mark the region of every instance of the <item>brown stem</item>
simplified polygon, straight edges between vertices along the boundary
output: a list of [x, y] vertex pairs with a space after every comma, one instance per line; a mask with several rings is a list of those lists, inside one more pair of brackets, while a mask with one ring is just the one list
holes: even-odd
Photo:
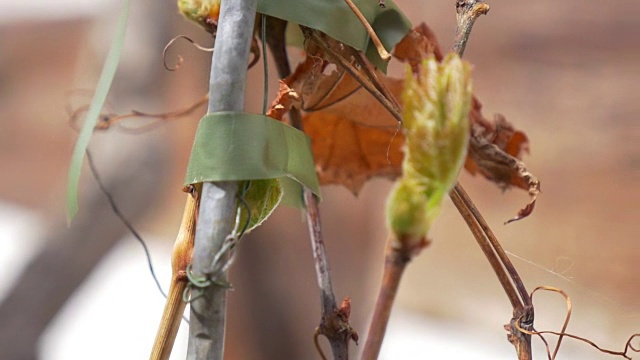
[[337, 307], [332, 285], [329, 266], [323, 239], [319, 211], [316, 197], [309, 189], [305, 188], [303, 196], [307, 210], [307, 219], [316, 271], [318, 284], [321, 291], [321, 299], [322, 315], [320, 324], [316, 332], [323, 335], [329, 340], [333, 355], [336, 360], [348, 359], [348, 347], [353, 331], [348, 321], [348, 317], [345, 319], [341, 318], [340, 313]]
[[458, 183], [450, 193], [450, 198], [458, 210], [470, 229], [489, 262], [509, 299], [514, 309], [521, 309], [523, 305], [508, 275], [499, 259], [496, 255], [482, 228], [476, 219], [461, 195], [464, 191]]
[[388, 110], [390, 114], [400, 122], [402, 121], [400, 110], [382, 93], [378, 90], [376, 85], [373, 84], [372, 79], [368, 79], [362, 76], [356, 68], [352, 64], [337, 53], [331, 47], [325, 40], [320, 37], [316, 31], [307, 28], [301, 27], [305, 36], [314, 41], [324, 52], [328, 56], [332, 58], [332, 60], [342, 67], [353, 77], [379, 102]]
[[512, 280], [525, 307], [531, 307], [532, 303], [528, 293], [517, 271], [497, 239], [489, 226], [465, 191], [460, 184], [456, 184], [453, 191], [456, 191], [479, 225], [489, 241], [492, 248], [493, 249]]
[[323, 238], [320, 216], [317, 200], [311, 191], [305, 188], [303, 195], [306, 208], [307, 208], [306, 215], [308, 225], [316, 271], [318, 284], [321, 290], [322, 310], [324, 318], [337, 308], [330, 275], [330, 271]]
[[[303, 193], [305, 205], [307, 210], [306, 214], [318, 284], [321, 291], [321, 304], [322, 312], [320, 324], [316, 330], [315, 340], [316, 346], [320, 351], [317, 339], [318, 334], [322, 334], [328, 339], [335, 359], [348, 359], [348, 346], [351, 339], [357, 340], [357, 334], [351, 327], [349, 321], [349, 311], [342, 308], [350, 306], [350, 302], [338, 309], [333, 290], [328, 259], [324, 243], [317, 199], [310, 189], [304, 188]], [[292, 123], [302, 127], [302, 122], [300, 110], [296, 108], [292, 108], [289, 113], [292, 119]]]
[[[266, 26], [265, 40], [271, 52], [280, 79], [286, 78], [290, 73], [290, 66], [286, 50], [286, 39], [285, 37], [286, 33], [287, 21], [277, 18], [269, 16], [265, 16]], [[262, 16], [257, 17], [257, 18], [261, 26]], [[262, 32], [258, 30], [258, 34], [262, 37]], [[266, 58], [266, 49], [263, 49], [264, 55]], [[260, 28], [257, 25], [256, 28]]]
[[450, 193], [451, 199], [469, 227], [497, 276], [513, 308], [513, 316], [509, 324], [505, 328], [509, 331], [508, 340], [515, 346], [519, 360], [531, 360], [531, 336], [520, 331], [519, 326], [528, 330], [533, 328], [533, 308], [528, 294], [521, 300], [515, 288], [525, 288], [515, 269], [507, 257], [508, 267], [497, 250], [504, 252], [490, 229], [460, 184], [456, 184]]
[[410, 258], [400, 250], [389, 246], [385, 259], [385, 264], [383, 278], [377, 299], [372, 319], [361, 359], [364, 360], [374, 360], [378, 358], [395, 298], [398, 290], [401, 278]]
[[476, 19], [481, 15], [486, 14], [489, 10], [489, 5], [480, 0], [456, 0], [456, 6], [457, 24], [456, 35], [454, 39], [453, 50], [462, 58], [467, 42]]
[[[519, 360], [532, 360], [531, 335], [521, 331], [520, 329], [533, 330], [534, 310], [529, 296], [519, 275], [488, 225], [479, 212], [460, 184], [456, 184], [450, 193], [451, 198], [470, 228], [499, 279], [513, 307], [513, 317], [505, 328], [509, 332], [508, 339], [515, 347]], [[489, 11], [489, 6], [481, 0], [456, 0], [457, 28], [453, 46], [453, 50], [462, 57], [473, 26], [477, 18]]]
[[523, 313], [518, 317], [518, 313], [514, 312], [514, 315], [509, 324], [504, 327], [509, 333], [507, 336], [508, 340], [515, 348], [519, 360], [532, 360], [531, 336], [528, 332], [533, 331], [533, 324], [525, 324], [521, 321], [523, 316], [527, 315]]
[[150, 358], [152, 360], [168, 360], [185, 310], [186, 304], [183, 300], [183, 294], [188, 282], [186, 276], [186, 272], [187, 266], [191, 261], [195, 236], [196, 219], [198, 212], [198, 194], [202, 184], [197, 184], [192, 190], [187, 199], [179, 232], [173, 249], [172, 258], [172, 278], [160, 325], [155, 339]]
[[366, 75], [370, 80], [375, 87], [391, 102], [396, 109], [400, 109], [401, 105], [395, 97], [391, 92], [380, 80], [373, 65], [369, 62], [364, 53], [360, 51], [354, 50], [354, 57], [356, 61], [360, 66]]
[[354, 3], [350, 0], [344, 0], [358, 18], [365, 28], [380, 56], [385, 62], [390, 60], [391, 56], [386, 50], [375, 32], [367, 20]]
[[186, 305], [182, 298], [184, 290], [187, 284], [186, 282], [180, 281], [173, 277], [171, 282], [162, 316], [161, 322], [159, 326], [149, 360], [165, 360], [169, 359]]
[[[147, 113], [135, 110], [130, 113], [121, 115], [113, 114], [101, 114], [100, 119], [95, 128], [97, 130], [105, 130], [109, 128], [113, 125], [124, 120], [136, 118], [148, 118], [158, 120], [168, 120], [175, 119], [191, 115], [193, 113], [208, 102], [208, 94], [206, 94], [196, 102], [183, 109], [173, 111], [164, 113]], [[78, 121], [83, 113], [87, 111], [88, 106], [82, 106], [72, 111], [69, 119], [69, 123], [72, 128], [79, 131]], [[135, 128], [123, 128], [128, 131], [142, 131], [147, 130], [156, 125], [154, 121], [153, 123]]]
[[[322, 311], [320, 323], [314, 335], [314, 342], [320, 356], [325, 359], [318, 341], [319, 334], [324, 335], [330, 343], [334, 359], [348, 359], [348, 346], [351, 339], [357, 341], [357, 334], [351, 327], [349, 323], [350, 307], [350, 301], [346, 298], [338, 309], [333, 290], [328, 260], [324, 243], [317, 199], [310, 189], [303, 188], [303, 197], [306, 208], [306, 214], [317, 278], [321, 293], [321, 307]], [[280, 54], [285, 56], [274, 56], [280, 79], [290, 75], [291, 71], [285, 49], [284, 31], [274, 36], [267, 36], [266, 40], [273, 54]], [[299, 130], [303, 130], [302, 116], [300, 110], [293, 107], [289, 112], [291, 124]]]

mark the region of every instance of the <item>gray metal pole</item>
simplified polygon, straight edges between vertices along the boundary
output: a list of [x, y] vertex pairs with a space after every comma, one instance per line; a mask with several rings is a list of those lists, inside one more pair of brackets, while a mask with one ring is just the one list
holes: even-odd
[[[257, 4], [257, 0], [222, 1], [217, 34], [212, 60], [209, 94], [209, 113], [224, 111], [242, 111], [244, 107], [244, 98], [249, 51], [252, 38]], [[227, 182], [204, 183], [197, 225], [192, 266], [193, 274], [198, 277], [210, 275], [214, 257], [221, 248], [227, 236], [233, 231], [236, 209], [237, 181]], [[222, 360], [224, 349], [225, 317], [226, 309], [226, 289], [219, 287], [214, 284], [204, 289], [204, 294], [191, 302], [190, 328], [187, 359], [192, 360], [208, 359], [213, 360]]]

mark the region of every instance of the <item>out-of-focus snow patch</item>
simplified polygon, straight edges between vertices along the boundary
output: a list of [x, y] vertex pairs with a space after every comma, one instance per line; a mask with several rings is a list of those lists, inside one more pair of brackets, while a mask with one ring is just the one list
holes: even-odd
[[[96, 360], [119, 359], [128, 360], [148, 358], [164, 306], [164, 299], [157, 289], [150, 275], [147, 262], [140, 244], [134, 238], [126, 237], [101, 262], [67, 303], [46, 331], [39, 346], [42, 360], [60, 360], [89, 359]], [[0, 302], [5, 297], [27, 263], [38, 250], [44, 229], [42, 219], [34, 212], [0, 200]], [[171, 241], [154, 239], [150, 236], [143, 235], [151, 251], [155, 270], [164, 290], [168, 289], [171, 272], [170, 265]], [[171, 359], [185, 359], [189, 328], [184, 322], [178, 334]]]
[[[380, 354], [380, 360], [415, 360], [436, 359], [459, 360], [511, 360], [516, 357], [515, 348], [508, 342], [506, 331], [498, 328], [487, 329], [472, 323], [465, 324], [458, 322], [436, 319], [431, 319], [422, 314], [413, 312], [400, 308], [394, 308]], [[599, 352], [581, 342], [564, 340], [558, 357], [569, 359], [608, 359], [608, 355]], [[532, 342], [534, 359], [541, 359], [546, 358], [546, 350], [539, 338], [533, 337]], [[552, 349], [557, 338], [549, 335], [547, 339]]]
[[478, 330], [465, 328], [462, 324], [438, 320], [432, 320], [421, 314], [398, 308], [394, 308], [381, 351], [380, 360], [420, 360], [429, 359], [466, 360], [470, 359], [477, 360], [510, 360], [514, 358], [515, 352], [504, 336], [504, 343], [500, 346], [493, 346], [491, 339], [486, 339], [478, 336]]
[[38, 238], [42, 230], [41, 220], [34, 212], [16, 205], [0, 201], [0, 302], [5, 297], [22, 270], [38, 247]]
[[[149, 272], [148, 265], [140, 244], [134, 238], [128, 237], [120, 242], [118, 246], [105, 257], [68, 302], [41, 339], [40, 353], [43, 360], [90, 359], [94, 360], [121, 359], [148, 359], [164, 306], [165, 300], [159, 292]], [[171, 242], [142, 234], [150, 248], [155, 271], [165, 292], [167, 291], [171, 274], [170, 264]], [[183, 323], [177, 336], [171, 359], [185, 359], [188, 336], [188, 325]]]

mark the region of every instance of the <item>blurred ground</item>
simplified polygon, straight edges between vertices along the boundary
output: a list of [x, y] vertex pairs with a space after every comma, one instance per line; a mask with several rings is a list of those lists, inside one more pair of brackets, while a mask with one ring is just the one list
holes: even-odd
[[[464, 174], [461, 180], [505, 247], [511, 253], [528, 289], [547, 284], [564, 289], [572, 298], [574, 309], [569, 331], [587, 337], [608, 348], [620, 349], [629, 335], [640, 330], [640, 246], [636, 234], [640, 161], [638, 147], [640, 105], [637, 94], [640, 26], [637, 20], [640, 4], [634, 0], [584, 2], [580, 0], [523, 2], [492, 0], [490, 13], [477, 21], [465, 57], [474, 64], [475, 88], [487, 115], [499, 112], [530, 136], [531, 154], [524, 161], [543, 183], [535, 213], [523, 222], [502, 226], [528, 199], [519, 189], [502, 194], [493, 184]], [[2, 16], [0, 34], [0, 201], [55, 223], [64, 224], [63, 199], [67, 167], [75, 136], [68, 126], [65, 110], [70, 90], [94, 86], [105, 53], [116, 6], [104, 5], [86, 15], [56, 16], [48, 20], [38, 13], [14, 18]], [[236, 290], [230, 293], [229, 359], [315, 359], [310, 339], [319, 317], [318, 297], [305, 226], [298, 210], [280, 209], [270, 221], [244, 241], [231, 276]], [[409, 266], [397, 302], [403, 310], [395, 319], [424, 317], [421, 330], [434, 326], [444, 334], [457, 334], [458, 345], [480, 349], [479, 338], [494, 358], [513, 358], [502, 327], [512, 317], [509, 304], [491, 270], [457, 212], [448, 202], [432, 233], [433, 245]], [[163, 303], [147, 274], [144, 256], [132, 239], [126, 238], [87, 280], [45, 336], [43, 359], [83, 358], [74, 341], [93, 324], [126, 324], [121, 335], [95, 335], [86, 344], [99, 347], [108, 344], [120, 352], [105, 352], [104, 358], [132, 359], [146, 356]], [[153, 1], [135, 5], [125, 54], [111, 101], [116, 111], [163, 111], [188, 105], [206, 91], [209, 56], [180, 43], [169, 55], [182, 54], [187, 59], [179, 73], [162, 72], [162, 46], [173, 36], [184, 32], [206, 44], [206, 36], [180, 19], [170, 3], [149, 10]], [[353, 297], [352, 325], [364, 336], [380, 278], [386, 232], [382, 212], [390, 182], [380, 180], [369, 183], [357, 200], [343, 188], [323, 188], [322, 212], [336, 295]], [[175, 121], [145, 136], [160, 136], [167, 149], [171, 170], [162, 175], [162, 193], [143, 222], [135, 224], [148, 239], [160, 277], [168, 278], [168, 254], [180, 220], [184, 198], [180, 188], [198, 115], [188, 119]], [[398, 2], [414, 23], [425, 21], [436, 31], [443, 46], [449, 46], [455, 30], [454, 1]], [[559, 329], [565, 303], [547, 294], [536, 298], [537, 329]], [[386, 349], [386, 359], [430, 358], [437, 350], [427, 330], [423, 342], [397, 342], [397, 349], [413, 349], [413, 357]], [[23, 240], [3, 237], [0, 249], [13, 260], [1, 263], [3, 272], [21, 262], [14, 259], [38, 250], [37, 241], [25, 241], [31, 247], [21, 251], [14, 244]], [[566, 340], [559, 358], [607, 358], [586, 346]], [[262, 76], [258, 68], [251, 71], [247, 110], [260, 111]], [[417, 329], [410, 325], [391, 327], [388, 346], [408, 337], [402, 328]], [[117, 294], [133, 271], [141, 282]], [[11, 210], [2, 213], [10, 224], [23, 216]], [[0, 284], [0, 292], [9, 291], [9, 285]], [[535, 358], [545, 358], [538, 346]]]

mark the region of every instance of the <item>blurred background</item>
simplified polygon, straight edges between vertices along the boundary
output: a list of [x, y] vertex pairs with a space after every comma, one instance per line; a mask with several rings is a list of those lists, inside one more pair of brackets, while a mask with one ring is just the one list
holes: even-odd
[[[532, 217], [506, 226], [501, 225], [529, 200], [526, 193], [517, 189], [504, 193], [486, 180], [462, 174], [461, 181], [509, 253], [529, 290], [543, 284], [561, 288], [571, 296], [573, 312], [568, 332], [589, 338], [605, 348], [620, 350], [631, 334], [640, 330], [640, 242], [637, 237], [640, 157], [638, 146], [640, 27], [637, 18], [640, 6], [636, 0], [601, 1], [555, 0], [521, 1], [491, 0], [491, 12], [477, 21], [464, 57], [474, 64], [474, 85], [487, 117], [498, 111], [530, 137], [531, 154], [523, 160], [542, 182], [542, 191]], [[113, 35], [119, 2], [74, 0], [15, 2], [0, 0], [0, 343], [0, 359], [139, 359], [148, 357], [164, 303], [150, 275], [143, 249], [115, 216], [88, 171], [81, 178], [80, 216], [67, 228], [64, 207], [66, 176], [76, 133], [69, 125], [68, 108], [88, 104]], [[511, 319], [511, 307], [492, 271], [458, 213], [448, 201], [431, 234], [434, 243], [410, 264], [403, 280], [381, 356], [385, 359], [515, 359], [515, 353], [502, 327]], [[227, 355], [229, 359], [317, 359], [311, 336], [319, 321], [319, 297], [304, 216], [296, 209], [280, 208], [267, 223], [244, 239], [230, 276], [235, 289], [229, 293]], [[95, 135], [90, 146], [100, 176], [122, 210], [147, 242], [159, 280], [166, 290], [170, 276], [170, 255], [186, 196], [180, 191], [196, 125], [202, 111], [139, 134], [130, 129], [144, 123], [136, 120]], [[186, 60], [179, 72], [164, 71], [161, 51], [171, 38], [183, 33], [203, 44], [211, 43], [207, 34], [179, 17], [174, 1], [133, 0], [125, 48], [109, 100], [109, 110], [123, 114], [132, 110], [162, 112], [189, 106], [207, 91], [210, 56], [180, 41], [168, 51], [168, 63], [174, 63], [180, 53]], [[391, 182], [377, 179], [367, 184], [358, 197], [339, 187], [323, 187], [322, 219], [337, 298], [352, 297], [352, 325], [364, 339], [381, 276], [386, 233], [382, 211]], [[435, 30], [443, 47], [449, 47], [455, 31], [455, 0], [420, 1], [396, 0], [415, 25], [424, 21]], [[540, 294], [535, 297], [537, 330], [559, 330], [565, 313], [565, 301], [557, 295]], [[587, 345], [566, 339], [557, 359], [609, 359]], [[261, 111], [262, 74], [259, 66], [250, 71], [247, 111]], [[183, 324], [171, 358], [180, 360], [186, 355], [187, 331]], [[547, 358], [539, 340], [534, 339], [535, 359]]]

